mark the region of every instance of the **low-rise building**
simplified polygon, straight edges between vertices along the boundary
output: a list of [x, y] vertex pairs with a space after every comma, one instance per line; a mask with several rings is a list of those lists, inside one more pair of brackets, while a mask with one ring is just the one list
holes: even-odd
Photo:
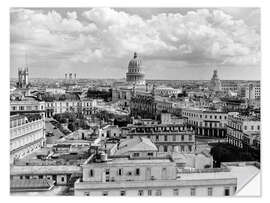
[[230, 174], [230, 172], [214, 172], [180, 173], [177, 172], [176, 164], [170, 156], [166, 157], [159, 157], [145, 158], [141, 157], [137, 158], [131, 157], [108, 157], [104, 156], [101, 160], [94, 155], [92, 155], [82, 166], [83, 175], [82, 179], [78, 179], [75, 183], [74, 188], [74, 194], [78, 196], [228, 196], [233, 195], [237, 187], [237, 179]]

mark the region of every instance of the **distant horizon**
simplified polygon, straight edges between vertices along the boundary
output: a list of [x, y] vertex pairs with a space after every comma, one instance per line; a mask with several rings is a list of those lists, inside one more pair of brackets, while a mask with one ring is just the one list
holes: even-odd
[[[144, 80], [151, 80], [168, 81], [210, 81], [211, 79], [212, 78], [208, 79], [147, 79], [147, 78]], [[84, 79], [93, 80], [122, 80], [126, 78], [76, 78], [71, 80], [80, 80]], [[250, 79], [219, 79], [222, 81], [260, 81], [262, 80]], [[33, 78], [29, 78], [29, 80], [36, 79], [48, 79], [55, 80], [59, 79], [64, 80], [68, 80], [70, 79], [60, 78], [43, 77], [31, 77]], [[18, 79], [19, 78], [13, 77], [9, 79], [13, 79], [12, 80]]]
[[219, 77], [228, 80], [239, 78], [243, 80], [260, 80], [261, 76], [260, 18], [261, 12], [260, 8], [245, 7], [229, 8], [225, 7], [213, 8], [110, 8], [99, 7], [97, 8], [10, 8], [10, 77], [16, 77], [18, 67], [28, 65], [30, 77], [36, 78], [40, 76], [48, 78], [54, 77], [59, 78], [64, 77], [64, 73], [76, 72], [77, 77], [106, 78], [124, 78], [128, 67], [128, 63], [133, 57], [134, 52], [138, 52], [138, 57], [142, 59], [143, 70], [146, 77], [155, 78], [166, 78], [166, 80], [207, 80], [211, 78], [213, 70], [217, 68]]

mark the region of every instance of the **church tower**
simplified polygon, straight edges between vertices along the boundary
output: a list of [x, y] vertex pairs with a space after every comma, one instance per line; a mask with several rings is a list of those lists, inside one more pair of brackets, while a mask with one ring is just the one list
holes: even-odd
[[210, 82], [209, 88], [214, 91], [221, 91], [221, 82], [219, 78], [218, 77], [217, 70], [214, 70], [213, 75]]

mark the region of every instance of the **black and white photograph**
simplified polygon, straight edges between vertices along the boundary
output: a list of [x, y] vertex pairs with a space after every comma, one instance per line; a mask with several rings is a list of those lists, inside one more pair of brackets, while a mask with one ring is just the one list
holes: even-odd
[[9, 12], [10, 55], [9, 80], [9, 137], [9, 191], [11, 196], [85, 196], [130, 196], [138, 198], [142, 196], [188, 197], [235, 197], [261, 170], [261, 7], [158, 7], [91, 7], [81, 7], [78, 3], [78, 7], [10, 7]]

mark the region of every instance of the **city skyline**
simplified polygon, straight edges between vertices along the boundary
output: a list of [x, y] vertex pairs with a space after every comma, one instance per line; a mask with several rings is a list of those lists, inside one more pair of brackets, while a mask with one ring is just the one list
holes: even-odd
[[10, 12], [11, 27], [10, 31], [11, 39], [10, 76], [16, 79], [18, 68], [26, 64], [26, 55], [31, 78], [64, 78], [64, 73], [76, 72], [78, 78], [112, 78], [117, 79], [124, 78], [128, 65], [128, 61], [132, 58], [133, 52], [137, 52], [142, 59], [143, 69], [146, 79], [183, 80], [209, 80], [213, 70], [217, 68], [220, 79], [227, 80], [260, 80], [260, 9], [256, 8], [120, 8], [38, 8], [24, 9], [12, 8]]

